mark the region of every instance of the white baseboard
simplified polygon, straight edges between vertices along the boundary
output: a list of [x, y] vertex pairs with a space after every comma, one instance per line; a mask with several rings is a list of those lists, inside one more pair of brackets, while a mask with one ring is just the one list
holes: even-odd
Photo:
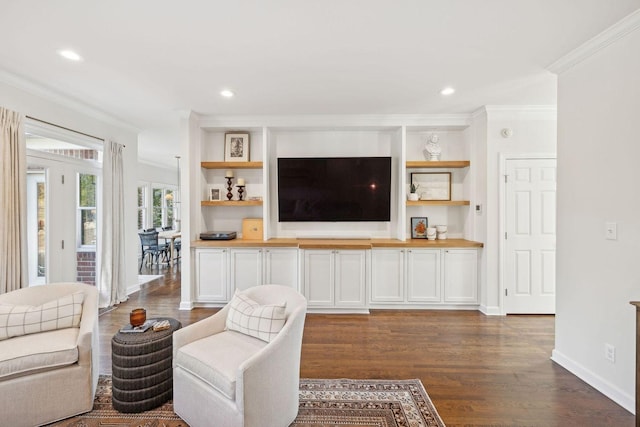
[[499, 306], [487, 306], [483, 304], [479, 306], [479, 311], [488, 316], [502, 316], [503, 314], [501, 311]]
[[631, 413], [635, 415], [635, 400], [634, 396], [627, 394], [617, 387], [584, 367], [580, 364], [570, 359], [555, 349], [552, 352], [551, 360], [563, 367], [596, 389]]
[[190, 301], [181, 301], [179, 306], [179, 310], [192, 310], [194, 307], [194, 303]]
[[135, 285], [128, 286], [126, 291], [128, 296], [136, 292], [140, 291], [140, 285], [136, 283]]

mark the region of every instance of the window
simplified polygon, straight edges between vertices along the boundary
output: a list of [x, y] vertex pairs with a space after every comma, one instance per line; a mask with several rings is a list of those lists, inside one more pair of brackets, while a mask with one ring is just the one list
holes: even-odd
[[138, 187], [138, 194], [137, 198], [138, 202], [137, 215], [137, 222], [139, 230], [143, 230], [147, 228], [147, 185], [142, 185]]
[[79, 247], [91, 247], [95, 248], [96, 244], [97, 219], [96, 214], [97, 210], [96, 205], [97, 175], [87, 174], [80, 173], [78, 176], [78, 222]]
[[163, 187], [152, 187], [152, 227], [157, 228], [173, 226], [175, 216], [174, 205], [174, 194], [175, 190], [173, 188]]

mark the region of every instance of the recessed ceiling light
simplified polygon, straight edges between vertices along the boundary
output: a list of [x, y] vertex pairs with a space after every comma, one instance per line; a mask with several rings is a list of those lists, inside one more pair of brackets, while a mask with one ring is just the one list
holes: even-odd
[[78, 54], [75, 52], [71, 50], [62, 50], [58, 51], [59, 55], [69, 60], [74, 61], [81, 61], [82, 57]]
[[445, 96], [452, 95], [454, 92], [455, 94], [455, 89], [451, 87], [446, 87], [442, 89], [440, 93]]
[[233, 92], [230, 90], [222, 90], [220, 93], [221, 96], [228, 98], [230, 98], [234, 96], [234, 92]]

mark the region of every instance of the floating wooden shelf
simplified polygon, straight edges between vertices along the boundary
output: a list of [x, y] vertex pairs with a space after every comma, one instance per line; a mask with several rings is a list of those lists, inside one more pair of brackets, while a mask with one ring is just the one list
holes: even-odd
[[259, 200], [246, 200], [241, 201], [237, 200], [230, 200], [232, 201], [226, 200], [228, 201], [201, 201], [201, 206], [263, 206], [263, 201]]
[[439, 201], [430, 201], [420, 200], [418, 201], [406, 201], [406, 206], [466, 206], [470, 205], [470, 201], [466, 200]]
[[462, 168], [470, 166], [470, 161], [466, 160], [455, 160], [451, 161], [406, 161], [406, 168]]
[[207, 169], [263, 169], [263, 161], [243, 162], [227, 162], [213, 161], [215, 162], [207, 161], [201, 162], [201, 167]]

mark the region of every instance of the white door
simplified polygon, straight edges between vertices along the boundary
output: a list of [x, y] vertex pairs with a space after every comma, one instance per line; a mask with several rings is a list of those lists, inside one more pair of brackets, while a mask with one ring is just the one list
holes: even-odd
[[30, 285], [58, 282], [77, 281], [95, 284], [97, 259], [96, 260], [97, 238], [98, 171], [73, 162], [28, 156], [27, 207], [29, 281]]
[[511, 159], [506, 162], [507, 181], [505, 186], [506, 226], [504, 301], [505, 313], [510, 314], [555, 314], [556, 210], [556, 159]]

